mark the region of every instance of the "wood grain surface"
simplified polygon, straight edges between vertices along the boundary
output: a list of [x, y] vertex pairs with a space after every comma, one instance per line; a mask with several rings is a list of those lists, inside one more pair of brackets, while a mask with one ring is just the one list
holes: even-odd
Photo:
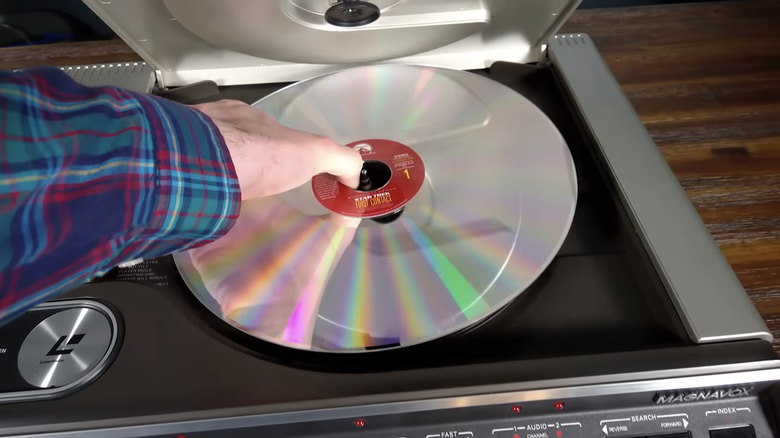
[[[577, 11], [564, 26], [561, 32], [584, 32], [589, 34], [668, 162], [775, 337], [775, 350], [780, 354], [780, 0], [744, 0], [737, 1]], [[115, 40], [0, 49], [0, 69], [24, 68], [39, 65], [73, 65], [138, 60], [138, 56], [121, 41]]]

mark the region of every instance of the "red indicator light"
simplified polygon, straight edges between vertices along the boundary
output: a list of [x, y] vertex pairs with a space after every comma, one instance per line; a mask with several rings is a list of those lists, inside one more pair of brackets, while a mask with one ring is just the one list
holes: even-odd
[[513, 438], [520, 438], [520, 435], [517, 433], [515, 433]]
[[516, 414], [521, 412], [522, 409], [521, 406], [512, 406], [511, 409], [512, 412]]
[[562, 410], [564, 408], [565, 404], [562, 402], [555, 402], [554, 405], [555, 409], [560, 410]]
[[358, 419], [354, 421], [355, 426], [359, 427], [361, 428], [365, 426], [366, 422], [364, 419]]
[[556, 432], [556, 436], [559, 438], [563, 437], [562, 436], [562, 432], [561, 430], [557, 430]]

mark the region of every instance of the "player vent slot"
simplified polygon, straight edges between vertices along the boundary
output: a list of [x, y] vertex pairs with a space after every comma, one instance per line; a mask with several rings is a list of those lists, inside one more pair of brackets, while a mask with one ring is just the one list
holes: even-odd
[[555, 40], [559, 46], [586, 45], [589, 43], [583, 38], [581, 34], [562, 34], [555, 36]]
[[154, 70], [144, 62], [121, 62], [116, 63], [85, 65], [61, 67], [61, 70], [83, 85], [92, 87], [101, 86], [116, 86], [125, 88], [139, 92], [148, 93], [152, 91], [154, 83]]

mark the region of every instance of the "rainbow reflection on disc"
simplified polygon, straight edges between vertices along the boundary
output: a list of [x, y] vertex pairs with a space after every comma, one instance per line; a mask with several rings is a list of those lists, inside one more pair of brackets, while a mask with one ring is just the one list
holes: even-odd
[[566, 143], [549, 119], [525, 97], [494, 81], [472, 73], [421, 66], [385, 65], [354, 68], [299, 82], [254, 103], [289, 127], [326, 136], [345, 145], [369, 139], [387, 139], [413, 148], [424, 164], [425, 181], [401, 213], [389, 222], [340, 216], [324, 208], [313, 196], [311, 183], [270, 198], [245, 202], [235, 227], [219, 241], [173, 256], [183, 278], [194, 295], [216, 315], [239, 330], [265, 341], [302, 350], [352, 353], [402, 347], [436, 339], [468, 327], [499, 310], [529, 287], [550, 263], [562, 244], [573, 219], [577, 191], [575, 169]]

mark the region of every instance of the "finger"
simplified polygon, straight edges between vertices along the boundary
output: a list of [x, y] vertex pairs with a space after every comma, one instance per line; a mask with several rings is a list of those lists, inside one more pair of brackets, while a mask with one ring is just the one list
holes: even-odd
[[360, 153], [351, 148], [328, 141], [323, 144], [323, 157], [320, 161], [321, 164], [320, 173], [324, 172], [336, 176], [341, 183], [354, 189], [358, 187], [359, 183], [360, 173], [363, 165], [363, 161]]

